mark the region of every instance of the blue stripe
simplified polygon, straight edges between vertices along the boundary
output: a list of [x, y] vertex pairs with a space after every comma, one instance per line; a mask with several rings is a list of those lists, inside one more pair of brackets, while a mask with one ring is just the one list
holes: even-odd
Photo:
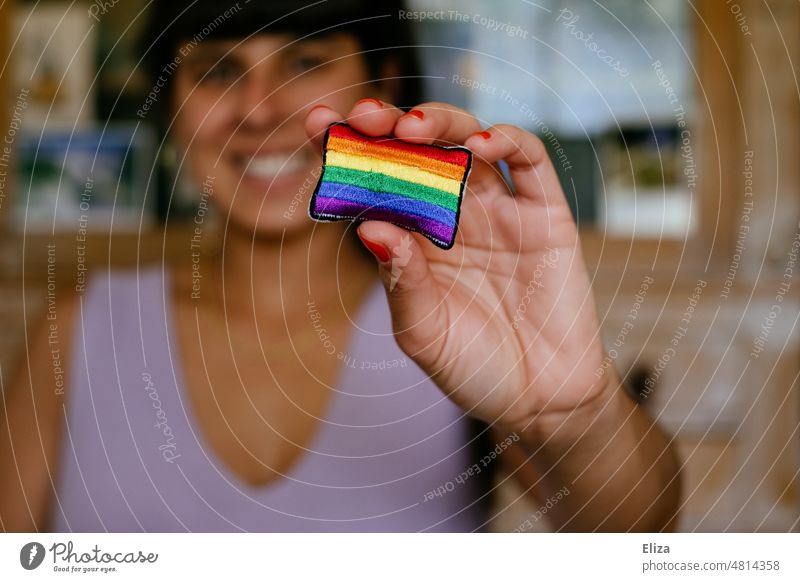
[[455, 225], [456, 216], [455, 212], [430, 203], [409, 198], [389, 193], [377, 192], [367, 189], [346, 184], [341, 184], [323, 181], [317, 194], [322, 197], [337, 198], [360, 203], [365, 205], [428, 218], [451, 226]]

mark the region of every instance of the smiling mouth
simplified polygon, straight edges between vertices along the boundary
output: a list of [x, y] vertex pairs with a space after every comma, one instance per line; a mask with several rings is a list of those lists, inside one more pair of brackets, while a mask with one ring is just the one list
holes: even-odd
[[286, 151], [257, 154], [248, 158], [243, 157], [238, 161], [242, 166], [243, 178], [261, 181], [273, 180], [278, 177], [287, 177], [307, 171], [314, 160], [309, 151], [305, 149], [295, 151]]

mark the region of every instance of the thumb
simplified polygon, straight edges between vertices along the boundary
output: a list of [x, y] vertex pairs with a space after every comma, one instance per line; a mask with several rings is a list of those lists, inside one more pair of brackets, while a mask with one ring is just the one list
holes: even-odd
[[[427, 259], [422, 247], [413, 234], [392, 224], [378, 221], [365, 221], [357, 228], [357, 233], [362, 242], [378, 260], [381, 279], [384, 285], [392, 315], [393, 327], [398, 340], [407, 335], [431, 341], [441, 333], [442, 328], [439, 321], [443, 312], [441, 306], [442, 298], [434, 279]], [[433, 331], [428, 338], [423, 338], [422, 330]]]

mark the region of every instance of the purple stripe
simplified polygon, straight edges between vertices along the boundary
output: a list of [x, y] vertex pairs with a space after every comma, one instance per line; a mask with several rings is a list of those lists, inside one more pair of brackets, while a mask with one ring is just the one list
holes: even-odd
[[447, 245], [451, 244], [454, 234], [453, 228], [440, 222], [427, 218], [407, 215], [371, 205], [334, 198], [328, 198], [317, 195], [315, 200], [314, 211], [322, 216], [334, 218], [353, 218], [379, 220], [394, 223], [430, 236]]

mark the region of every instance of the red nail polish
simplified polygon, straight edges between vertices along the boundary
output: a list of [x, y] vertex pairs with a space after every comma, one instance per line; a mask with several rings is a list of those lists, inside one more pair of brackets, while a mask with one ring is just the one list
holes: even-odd
[[406, 113], [406, 115], [415, 117], [416, 118], [420, 120], [424, 120], [424, 113], [419, 110], [413, 109]]
[[489, 140], [492, 137], [490, 132], [486, 131], [483, 131], [476, 134], [477, 135], [481, 137], [485, 140]]
[[376, 105], [379, 107], [383, 107], [384, 103], [379, 100], [372, 98], [365, 98], [358, 101], [357, 101], [355, 105], [365, 104], [367, 103], [371, 104]]
[[364, 245], [377, 257], [379, 261], [384, 262], [388, 262], [391, 258], [391, 254], [388, 248], [387, 248], [381, 244], [374, 242], [364, 238], [359, 234], [359, 237]]

